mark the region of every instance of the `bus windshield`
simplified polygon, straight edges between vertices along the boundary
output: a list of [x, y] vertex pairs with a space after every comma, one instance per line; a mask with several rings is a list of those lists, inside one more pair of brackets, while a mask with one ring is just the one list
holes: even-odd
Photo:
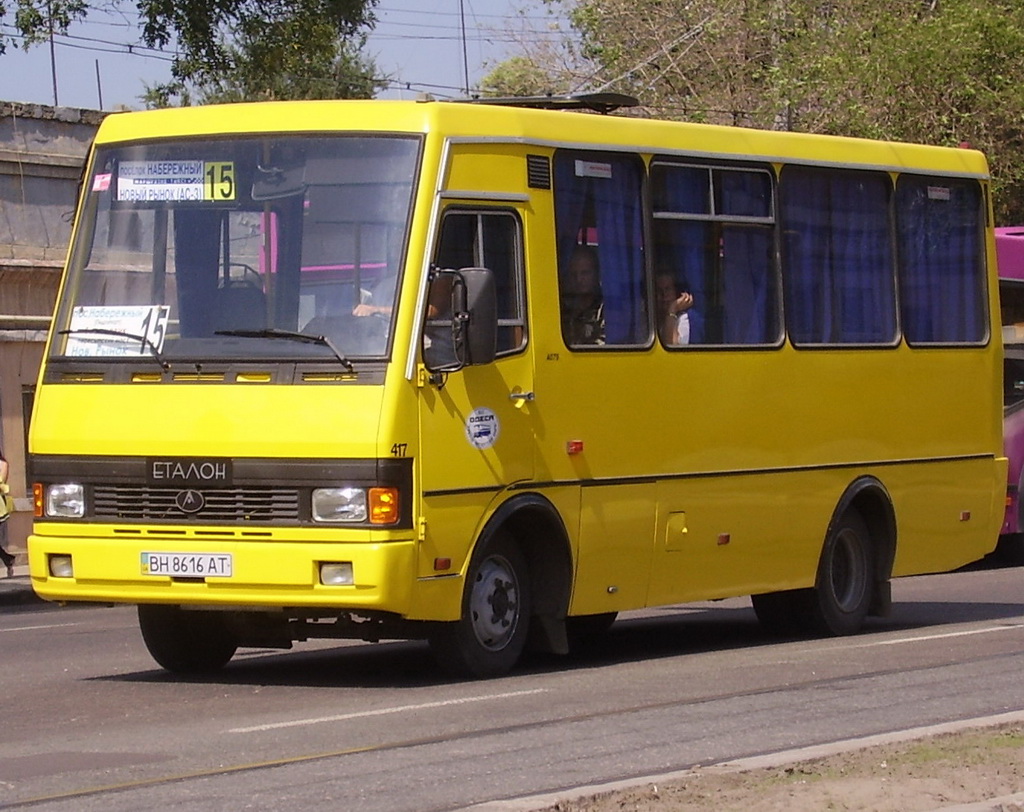
[[86, 180], [85, 203], [54, 328], [53, 356], [116, 362], [152, 356], [163, 362], [212, 360], [315, 361], [382, 358], [388, 354], [399, 270], [407, 233], [420, 147], [417, 138], [372, 136], [273, 136], [265, 137], [189, 139], [98, 148]]

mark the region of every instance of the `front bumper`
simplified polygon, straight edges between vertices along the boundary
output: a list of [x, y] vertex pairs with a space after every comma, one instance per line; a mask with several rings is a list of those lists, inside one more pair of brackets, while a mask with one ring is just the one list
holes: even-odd
[[[409, 613], [416, 577], [416, 543], [411, 539], [347, 542], [247, 540], [211, 531], [205, 534], [190, 533], [174, 536], [115, 538], [68, 534], [33, 533], [28, 539], [29, 563], [33, 588], [41, 598], [56, 601], [239, 607], [385, 611], [404, 616]], [[142, 563], [143, 553], [230, 554], [233, 563], [231, 577], [185, 578], [144, 574]], [[331, 586], [320, 584], [319, 562], [352, 562], [353, 585]], [[49, 560], [52, 555], [71, 555], [74, 577], [56, 577], [50, 574]]]

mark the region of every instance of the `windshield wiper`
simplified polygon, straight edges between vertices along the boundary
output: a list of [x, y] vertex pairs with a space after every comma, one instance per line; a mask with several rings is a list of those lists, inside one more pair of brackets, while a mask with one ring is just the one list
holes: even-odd
[[158, 348], [147, 336], [116, 330], [100, 328], [80, 328], [78, 329], [66, 329], [58, 331], [58, 335], [99, 335], [115, 337], [136, 341], [149, 350], [152, 356], [165, 371], [170, 370], [170, 365], [162, 356]]
[[330, 339], [323, 335], [311, 335], [303, 333], [283, 330], [275, 328], [255, 330], [238, 329], [228, 330], [216, 330], [214, 335], [234, 336], [256, 338], [276, 338], [316, 344], [326, 346], [349, 372], [354, 372], [354, 366], [334, 344]]

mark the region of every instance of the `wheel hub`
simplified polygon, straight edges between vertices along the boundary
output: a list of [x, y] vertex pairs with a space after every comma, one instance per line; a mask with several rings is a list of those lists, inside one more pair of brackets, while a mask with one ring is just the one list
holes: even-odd
[[491, 557], [481, 566], [470, 597], [471, 620], [474, 633], [481, 645], [492, 650], [499, 650], [505, 647], [514, 634], [519, 622], [519, 603], [518, 588], [512, 568], [503, 558]]

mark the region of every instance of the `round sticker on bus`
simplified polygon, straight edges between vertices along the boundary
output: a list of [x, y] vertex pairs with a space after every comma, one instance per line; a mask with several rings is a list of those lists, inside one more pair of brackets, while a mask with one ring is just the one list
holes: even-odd
[[500, 432], [500, 425], [497, 415], [491, 410], [487, 408], [477, 408], [468, 417], [466, 423], [466, 436], [470, 443], [475, 447], [482, 450], [493, 446], [497, 440]]

